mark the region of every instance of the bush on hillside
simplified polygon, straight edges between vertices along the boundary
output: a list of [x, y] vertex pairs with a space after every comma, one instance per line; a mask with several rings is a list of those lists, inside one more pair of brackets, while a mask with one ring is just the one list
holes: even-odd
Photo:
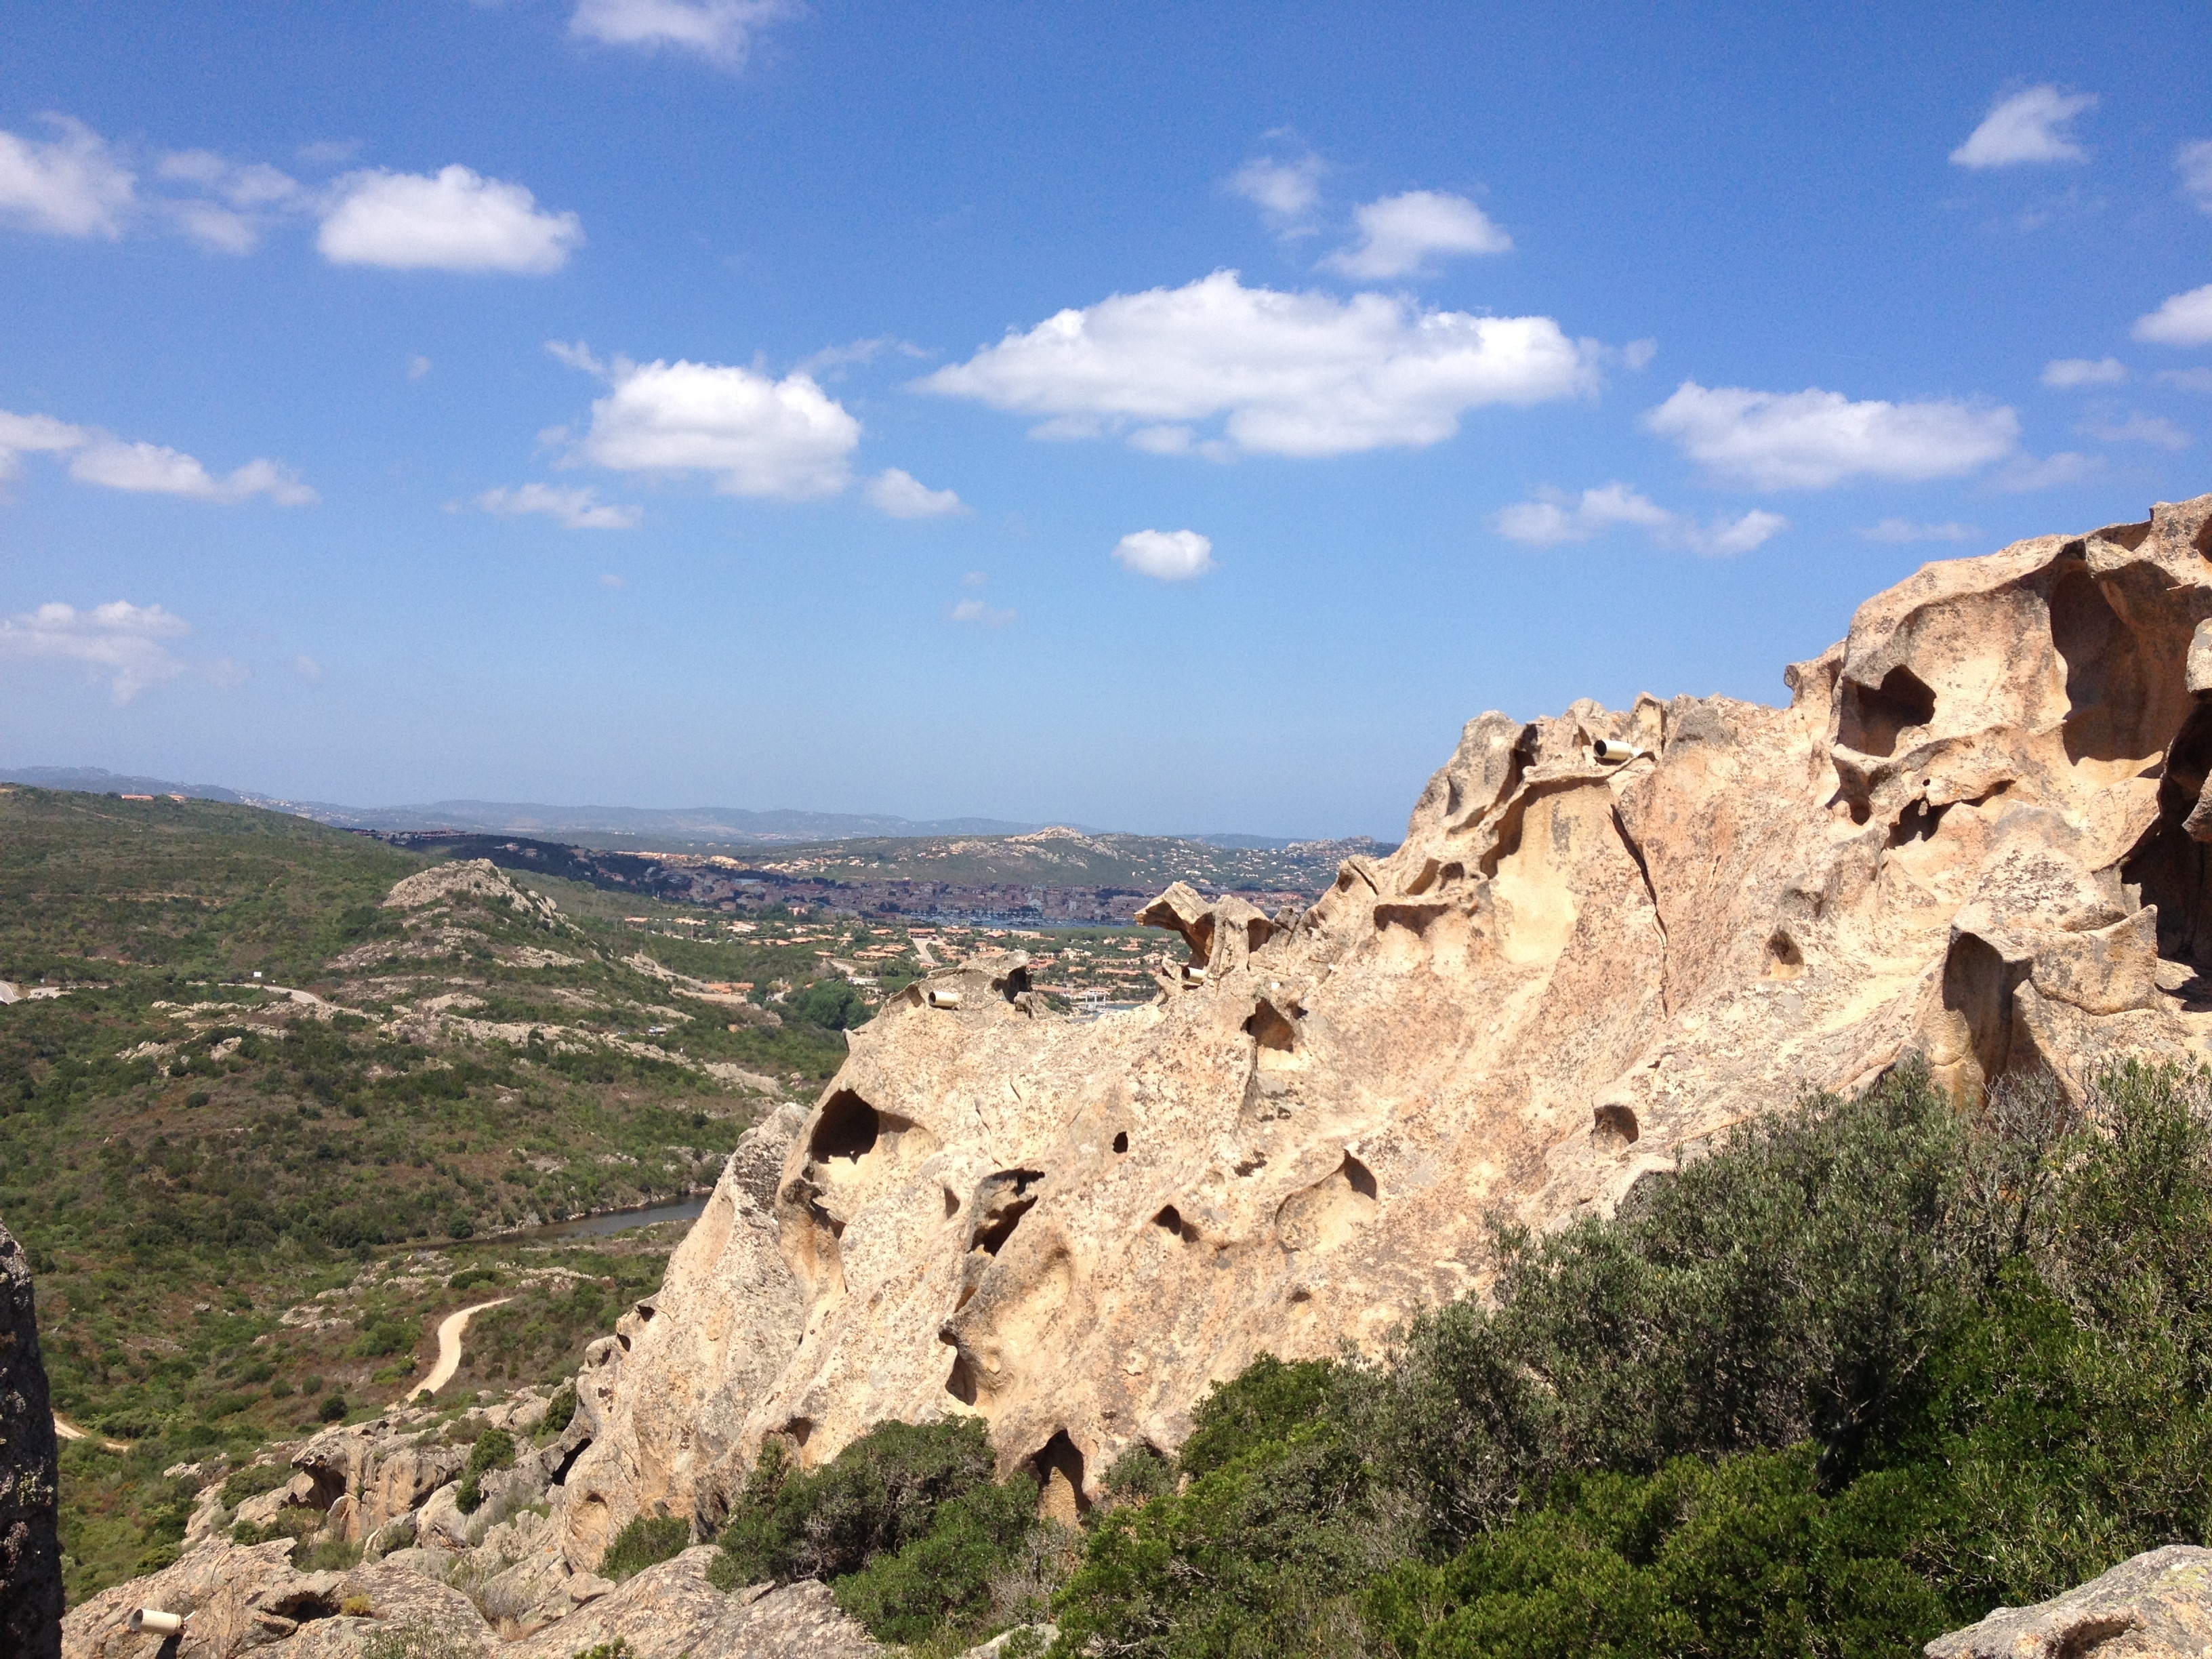
[[598, 1573], [602, 1577], [617, 1583], [641, 1571], [679, 1554], [690, 1542], [690, 1522], [682, 1516], [640, 1516], [632, 1520], [615, 1535], [604, 1555]]
[[2212, 1247], [2212, 1075], [2131, 1066], [2100, 1078], [2081, 1114], [2047, 1082], [2002, 1087], [1979, 1118], [1963, 1118], [1912, 1068], [1850, 1103], [1826, 1096], [1735, 1132], [1715, 1154], [1635, 1196], [1620, 1215], [1540, 1238], [1500, 1228], [1497, 1306], [1454, 1305], [1418, 1319], [1389, 1364], [1337, 1369], [1301, 1395], [1271, 1359], [1209, 1396], [1197, 1425], [1243, 1425], [1185, 1449], [1187, 1486], [1103, 1519], [1060, 1602], [1060, 1654], [1098, 1650], [1170, 1659], [1266, 1651], [1391, 1651], [1400, 1656], [1905, 1652], [1993, 1606], [2042, 1600], [2158, 1543], [2202, 1540], [2212, 1514], [2212, 1304], [2202, 1265]]
[[488, 1473], [514, 1466], [517, 1450], [512, 1436], [506, 1431], [491, 1427], [479, 1434], [471, 1445], [455, 1496], [456, 1505], [463, 1514], [473, 1514], [482, 1504], [482, 1477]]

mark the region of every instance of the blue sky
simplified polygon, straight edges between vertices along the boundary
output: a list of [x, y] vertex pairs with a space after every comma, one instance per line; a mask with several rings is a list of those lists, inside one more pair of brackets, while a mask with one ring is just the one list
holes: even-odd
[[775, 4], [738, 0], [389, 0], [371, 8], [70, 3], [10, 6], [0, 56], [0, 761], [104, 766], [367, 805], [452, 797], [1061, 818], [1138, 829], [1390, 836], [1468, 716], [1688, 691], [1780, 701], [1780, 667], [1839, 638], [1855, 604], [1922, 563], [2212, 490], [2212, 52], [2202, 5], [1781, 8]]

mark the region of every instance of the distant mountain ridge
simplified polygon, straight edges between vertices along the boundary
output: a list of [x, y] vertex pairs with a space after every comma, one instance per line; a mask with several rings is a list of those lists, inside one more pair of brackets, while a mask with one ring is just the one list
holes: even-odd
[[[294, 813], [336, 827], [387, 831], [448, 830], [560, 839], [595, 838], [631, 848], [669, 842], [703, 845], [752, 845], [902, 837], [1026, 835], [1054, 825], [975, 817], [916, 821], [896, 816], [713, 807], [655, 809], [459, 799], [374, 808], [276, 797], [208, 784], [190, 784], [89, 767], [0, 767], [0, 781], [88, 793], [173, 794]], [[1273, 850], [1290, 846], [1292, 839], [1218, 832], [1175, 837], [1226, 848]], [[1090, 834], [1103, 833], [1091, 826], [1068, 825]]]

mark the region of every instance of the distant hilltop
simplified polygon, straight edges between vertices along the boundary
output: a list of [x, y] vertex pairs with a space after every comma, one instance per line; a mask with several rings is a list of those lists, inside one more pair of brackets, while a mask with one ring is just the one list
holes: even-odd
[[[388, 832], [438, 830], [556, 839], [607, 848], [773, 844], [948, 836], [1084, 836], [1108, 833], [1091, 827], [971, 817], [915, 821], [896, 816], [713, 807], [659, 809], [459, 800], [371, 808], [283, 798], [214, 785], [185, 783], [90, 767], [0, 767], [0, 781], [54, 789], [111, 793], [175, 794], [293, 813], [337, 827]], [[1292, 839], [1237, 834], [1200, 834], [1176, 837], [1229, 849], [1278, 850], [1294, 845]]]

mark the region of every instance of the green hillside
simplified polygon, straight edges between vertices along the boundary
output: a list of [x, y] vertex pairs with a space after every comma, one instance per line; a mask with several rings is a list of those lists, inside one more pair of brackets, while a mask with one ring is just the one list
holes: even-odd
[[283, 815], [205, 801], [137, 800], [17, 787], [0, 792], [0, 976], [21, 999], [0, 1007], [0, 1216], [31, 1252], [58, 1410], [90, 1434], [64, 1457], [65, 1542], [73, 1596], [131, 1574], [173, 1540], [182, 1522], [162, 1468], [228, 1454], [392, 1400], [420, 1372], [434, 1315], [487, 1294], [448, 1281], [475, 1268], [517, 1290], [494, 1381], [539, 1380], [573, 1365], [579, 1346], [658, 1278], [659, 1256], [501, 1241], [495, 1235], [556, 1217], [676, 1196], [712, 1182], [729, 1147], [772, 1098], [810, 1093], [842, 1060], [843, 1036], [803, 1017], [803, 995], [775, 1012], [705, 994], [697, 978], [800, 986], [819, 958], [772, 942], [667, 940], [603, 915], [574, 916], [493, 876], [404, 909], [384, 904], [395, 883], [432, 865], [369, 839]]

